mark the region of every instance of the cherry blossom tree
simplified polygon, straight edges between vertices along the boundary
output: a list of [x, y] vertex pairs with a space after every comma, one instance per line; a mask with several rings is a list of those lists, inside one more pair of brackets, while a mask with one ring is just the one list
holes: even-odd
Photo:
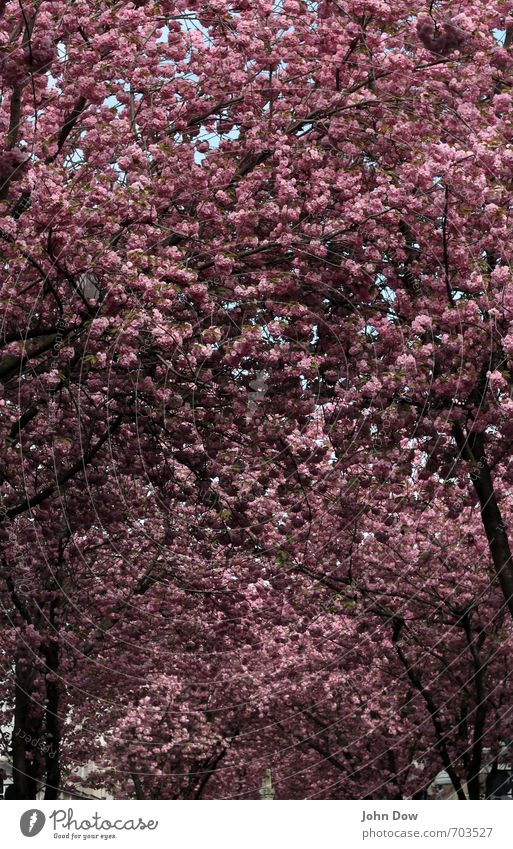
[[81, 2], [10, 0], [0, 3], [0, 232], [2, 297], [0, 523], [3, 641], [2, 702], [18, 797], [33, 798], [41, 782], [49, 799], [85, 760], [94, 760], [116, 794], [149, 798], [256, 797], [264, 770], [271, 768], [279, 797], [404, 796], [419, 792], [440, 768], [448, 770], [458, 797], [478, 798], [484, 747], [494, 754], [509, 734], [509, 650], [513, 594], [510, 536], [511, 289], [510, 254], [512, 29], [509, 0], [419, 3], [345, 0]]

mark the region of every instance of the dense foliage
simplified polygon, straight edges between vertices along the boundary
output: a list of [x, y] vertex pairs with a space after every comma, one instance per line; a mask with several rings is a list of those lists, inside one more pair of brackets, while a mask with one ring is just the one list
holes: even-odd
[[376, 0], [131, 0], [5, 0], [0, 3], [0, 279], [2, 300], [0, 505], [1, 701], [4, 753], [13, 759], [16, 796], [31, 799], [42, 786], [47, 799], [74, 785], [77, 768], [94, 762], [97, 783], [121, 798], [257, 798], [264, 773], [270, 768], [278, 798], [405, 798], [422, 792], [441, 768], [447, 770], [459, 798], [479, 798], [479, 772], [511, 738], [513, 575], [510, 541], [513, 429], [513, 219], [513, 33], [510, 0], [417, 3]]

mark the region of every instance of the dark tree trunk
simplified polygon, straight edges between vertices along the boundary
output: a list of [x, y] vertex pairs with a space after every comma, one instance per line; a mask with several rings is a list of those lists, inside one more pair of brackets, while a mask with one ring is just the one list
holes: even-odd
[[36, 766], [36, 759], [30, 757], [33, 753], [33, 741], [34, 735], [31, 726], [30, 717], [32, 704], [30, 696], [31, 688], [31, 675], [19, 660], [16, 662], [15, 677], [15, 698], [14, 725], [12, 739], [13, 785], [13, 794], [15, 799], [36, 799], [37, 783], [35, 772]]
[[471, 479], [479, 500], [482, 519], [495, 572], [511, 617], [513, 618], [513, 563], [508, 537], [494, 488], [490, 470], [484, 450], [484, 439], [482, 434], [471, 434], [465, 436], [459, 424], [454, 426], [453, 431], [460, 454], [467, 461], [472, 464]]
[[473, 800], [479, 800], [481, 795], [481, 788], [480, 777], [482, 766], [483, 740], [488, 707], [485, 690], [486, 663], [480, 658], [479, 649], [481, 644], [482, 632], [477, 635], [471, 631], [470, 614], [466, 613], [462, 618], [462, 623], [465, 630], [467, 641], [472, 655], [474, 666], [474, 681], [476, 700], [476, 706], [474, 717], [473, 740], [470, 753], [470, 760], [467, 772], [467, 786], [469, 798]]
[[394, 625], [393, 641], [398, 656], [411, 683], [423, 698], [430, 716], [435, 732], [436, 741], [435, 745], [440, 754], [442, 764], [451, 781], [457, 796], [458, 800], [467, 800], [460, 778], [454, 766], [447, 744], [447, 736], [439, 718], [439, 710], [435, 704], [431, 693], [422, 683], [421, 679], [410, 662], [399, 644], [399, 639], [404, 621], [397, 619]]

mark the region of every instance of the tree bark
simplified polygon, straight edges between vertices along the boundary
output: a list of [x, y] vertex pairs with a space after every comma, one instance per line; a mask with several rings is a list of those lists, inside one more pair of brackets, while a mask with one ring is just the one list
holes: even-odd
[[30, 711], [31, 705], [30, 694], [30, 676], [23, 665], [17, 660], [15, 672], [15, 698], [14, 725], [12, 737], [12, 754], [14, 795], [15, 799], [36, 799], [37, 783], [34, 772], [35, 762], [29, 758], [32, 748], [32, 735], [30, 727]]
[[481, 790], [480, 778], [482, 767], [483, 741], [488, 707], [485, 690], [486, 663], [482, 661], [479, 652], [479, 637], [476, 644], [476, 636], [472, 634], [469, 614], [467, 612], [462, 620], [469, 648], [471, 652], [474, 664], [474, 679], [476, 702], [474, 717], [473, 739], [470, 754], [470, 759], [467, 771], [467, 787], [470, 800], [480, 800]]
[[485, 531], [494, 568], [508, 611], [513, 619], [513, 561], [508, 537], [493, 484], [490, 470], [484, 448], [484, 438], [482, 434], [470, 434], [465, 436], [460, 425], [455, 424], [453, 431], [460, 454], [464, 459], [472, 464], [471, 479], [479, 500], [482, 520]]

